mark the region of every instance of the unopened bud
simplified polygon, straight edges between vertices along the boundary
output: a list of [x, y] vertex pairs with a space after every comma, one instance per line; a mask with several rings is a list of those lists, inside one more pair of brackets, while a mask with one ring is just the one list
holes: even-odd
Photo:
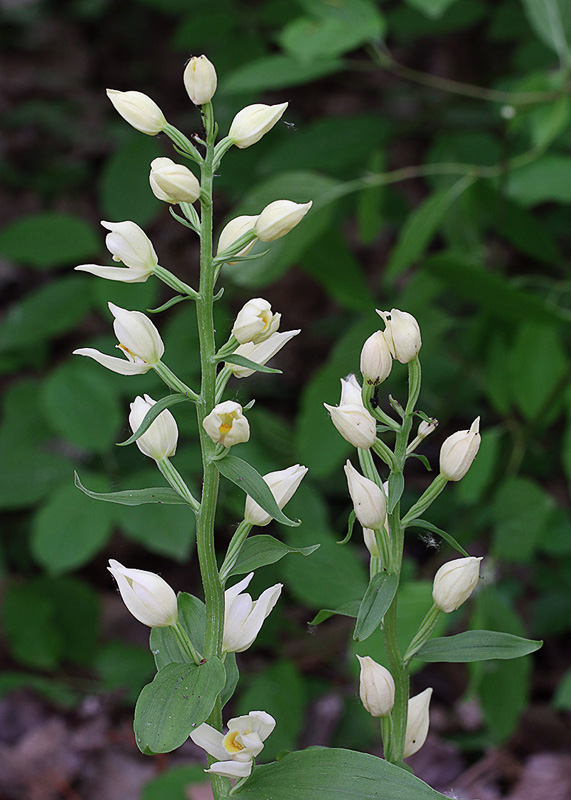
[[262, 298], [254, 298], [246, 303], [237, 315], [232, 331], [234, 336], [241, 345], [248, 342], [258, 343], [270, 337], [279, 327], [281, 317], [280, 313], [272, 314], [270, 302]]
[[356, 655], [361, 665], [360, 678], [360, 698], [366, 710], [375, 718], [385, 717], [390, 713], [394, 705], [395, 695], [395, 684], [391, 672], [368, 656], [363, 657]]
[[437, 429], [439, 423], [437, 419], [431, 418], [430, 422], [422, 420], [418, 428], [417, 434], [419, 438], [423, 439], [427, 437]]
[[[217, 250], [217, 258], [231, 247], [238, 239], [247, 233], [252, 232], [259, 215], [250, 216], [248, 215], [243, 215], [231, 220], [222, 230], [219, 238]], [[246, 256], [252, 249], [258, 239], [252, 237], [252, 241], [248, 244], [235, 255], [240, 256]], [[228, 261], [229, 266], [240, 262], [234, 261]]]
[[430, 701], [433, 690], [432, 688], [428, 688], [419, 694], [409, 699], [408, 706], [408, 714], [403, 756], [403, 758], [407, 758], [417, 752], [423, 745], [427, 737], [430, 723], [429, 712]]
[[418, 323], [414, 316], [407, 312], [400, 311], [394, 308], [389, 312], [377, 310], [377, 312], [385, 322], [386, 327], [384, 334], [392, 355], [403, 364], [415, 359], [421, 347], [421, 335]]
[[167, 120], [159, 107], [153, 100], [143, 93], [136, 91], [123, 92], [118, 90], [107, 89], [107, 96], [119, 114], [134, 128], [148, 135], [156, 135], [163, 131], [167, 124]]
[[262, 241], [273, 241], [284, 236], [292, 230], [303, 218], [312, 206], [312, 202], [300, 204], [287, 200], [278, 200], [271, 203], [263, 209], [256, 222], [254, 227], [254, 231], [257, 237]]
[[363, 528], [363, 536], [366, 547], [370, 554], [374, 558], [380, 558], [380, 553], [374, 530], [367, 528]]
[[361, 475], [352, 465], [348, 459], [344, 467], [347, 479], [349, 492], [354, 506], [355, 515], [363, 527], [375, 530], [380, 529], [384, 526], [387, 514], [385, 495], [379, 486], [372, 481]]
[[381, 383], [386, 380], [391, 371], [392, 365], [392, 358], [389, 346], [382, 331], [377, 331], [366, 340], [361, 351], [360, 364], [360, 368], [364, 379], [367, 383], [376, 385]]
[[350, 375], [345, 379], [341, 379], [341, 397], [339, 406], [335, 407], [324, 403], [325, 408], [329, 411], [333, 424], [341, 435], [354, 446], [361, 449], [368, 449], [374, 444], [376, 437], [376, 421], [364, 406], [362, 400], [361, 389], [354, 375]]
[[200, 185], [198, 180], [195, 176], [186, 166], [178, 164], [166, 157], [155, 158], [151, 163], [151, 168], [149, 180], [153, 193], [159, 200], [173, 204], [183, 203], [194, 203], [200, 195]]
[[[308, 470], [305, 466], [297, 464], [285, 469], [269, 473], [263, 476], [264, 481], [270, 489], [279, 508], [283, 509], [295, 493]], [[244, 519], [252, 525], [265, 526], [271, 522], [272, 517], [257, 503], [248, 495], [246, 499], [244, 514]]]
[[192, 102], [196, 105], [202, 105], [210, 102], [217, 88], [217, 76], [216, 71], [213, 65], [205, 55], [191, 58], [185, 68], [183, 75], [183, 79], [186, 90]]
[[172, 588], [159, 576], [149, 571], [125, 568], [116, 560], [110, 559], [108, 568], [116, 581], [124, 603], [131, 613], [137, 620], [150, 627], [164, 627], [176, 625], [178, 616], [177, 605], [177, 598]]
[[466, 557], [447, 562], [439, 568], [434, 579], [432, 596], [435, 606], [441, 611], [448, 613], [455, 611], [468, 599], [478, 584], [479, 578], [479, 565], [482, 558]]
[[288, 102], [276, 105], [254, 104], [241, 109], [234, 118], [228, 134], [234, 145], [241, 149], [246, 148], [259, 141], [280, 119], [288, 106]]
[[448, 481], [459, 481], [467, 472], [477, 455], [481, 441], [479, 430], [480, 417], [476, 417], [469, 430], [458, 431], [447, 438], [442, 445], [440, 453], [440, 472]]

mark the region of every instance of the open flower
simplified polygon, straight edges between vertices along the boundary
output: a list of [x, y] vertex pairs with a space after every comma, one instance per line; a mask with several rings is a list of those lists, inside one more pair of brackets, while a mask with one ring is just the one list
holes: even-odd
[[253, 711], [246, 715], [228, 720], [228, 731], [225, 735], [206, 723], [202, 724], [190, 733], [191, 740], [217, 760], [209, 769], [204, 771], [232, 778], [241, 778], [249, 776], [252, 770], [253, 760], [263, 749], [263, 743], [271, 734], [275, 726], [275, 718], [263, 711]]
[[176, 624], [178, 615], [177, 606], [177, 599], [173, 590], [160, 576], [145, 570], [126, 568], [114, 559], [110, 559], [108, 569], [116, 580], [122, 598], [127, 608], [137, 620], [150, 627], [161, 627], [172, 626]]
[[108, 306], [115, 319], [113, 326], [119, 342], [117, 346], [122, 352], [127, 360], [113, 356], [106, 355], [93, 348], [78, 348], [72, 353], [89, 357], [114, 372], [125, 375], [138, 374], [144, 374], [159, 363], [164, 351], [164, 345], [157, 329], [150, 319], [140, 312], [123, 309], [109, 302]]
[[[257, 344], [249, 342], [239, 346], [233, 355], [240, 355], [260, 365], [264, 365], [284, 347], [292, 338], [300, 333], [300, 329], [290, 331], [272, 333], [269, 338]], [[237, 378], [243, 378], [254, 374], [255, 370], [242, 366], [234, 364], [228, 364], [233, 375]]]
[[[175, 455], [178, 439], [178, 429], [175, 419], [169, 410], [165, 409], [159, 414], [146, 431], [135, 442], [142, 453], [156, 461], [160, 461]], [[138, 396], [130, 406], [129, 424], [134, 434], [138, 430], [150, 408], [157, 402], [145, 393], [144, 397]]]
[[[307, 467], [297, 464], [286, 469], [268, 473], [262, 477], [270, 489], [280, 509], [287, 504], [294, 494], [308, 470]], [[258, 526], [267, 526], [271, 521], [272, 517], [266, 512], [248, 495], [245, 502], [244, 518], [248, 523]]]
[[203, 427], [213, 442], [220, 443], [227, 448], [239, 443], [249, 441], [250, 431], [248, 420], [243, 414], [241, 405], [233, 401], [226, 401], [215, 406], [211, 413], [207, 415], [203, 421]]
[[278, 329], [281, 317], [279, 313], [272, 314], [271, 305], [268, 301], [262, 298], [253, 298], [246, 303], [238, 313], [231, 332], [240, 344], [250, 342], [257, 344], [269, 338]]
[[258, 634], [265, 620], [272, 610], [277, 602], [283, 585], [279, 583], [267, 589], [262, 593], [257, 601], [253, 601], [250, 595], [242, 591], [248, 587], [254, 574], [253, 571], [240, 582], [225, 591], [225, 608], [223, 642], [222, 648], [223, 652], [242, 652], [251, 646]]
[[106, 237], [106, 245], [115, 261], [124, 263], [125, 267], [115, 267], [87, 264], [76, 266], [75, 270], [87, 272], [106, 279], [129, 283], [144, 282], [153, 272], [158, 263], [157, 255], [151, 242], [142, 229], [135, 223], [131, 221], [126, 221], [115, 223], [103, 221], [100, 223], [111, 232]]

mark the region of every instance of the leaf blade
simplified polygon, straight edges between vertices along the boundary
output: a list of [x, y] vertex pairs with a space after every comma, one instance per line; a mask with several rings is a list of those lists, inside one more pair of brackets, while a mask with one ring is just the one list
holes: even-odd
[[429, 640], [413, 657], [425, 662], [437, 662], [444, 661], [452, 663], [466, 663], [476, 661], [493, 660], [497, 659], [504, 660], [521, 657], [536, 651], [542, 646], [543, 642], [539, 640], [531, 640], [511, 634], [496, 631], [474, 630], [447, 637], [441, 637]]
[[155, 403], [150, 407], [138, 428], [127, 440], [117, 443], [117, 446], [127, 446], [137, 441], [148, 429], [161, 412], [172, 406], [189, 399], [183, 393], [176, 393], [164, 397]]
[[159, 487], [144, 489], [127, 490], [115, 492], [103, 493], [94, 492], [88, 489], [82, 484], [78, 474], [74, 471], [74, 485], [90, 498], [107, 502], [117, 503], [122, 505], [135, 506], [147, 503], [181, 504], [187, 505], [186, 501], [173, 489], [165, 487]]
[[398, 576], [393, 573], [379, 572], [372, 577], [360, 605], [353, 637], [355, 641], [362, 641], [366, 639], [378, 628], [394, 597], [398, 586]]
[[269, 535], [258, 535], [244, 543], [237, 560], [228, 577], [239, 574], [245, 574], [267, 565], [275, 563], [290, 553], [308, 556], [318, 548], [319, 544], [301, 548], [294, 548]]

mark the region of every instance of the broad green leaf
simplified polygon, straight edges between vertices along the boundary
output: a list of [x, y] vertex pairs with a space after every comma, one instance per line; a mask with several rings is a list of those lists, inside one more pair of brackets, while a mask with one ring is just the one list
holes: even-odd
[[117, 505], [114, 513], [114, 517], [126, 537], [141, 544], [149, 551], [181, 561], [188, 560], [194, 544], [196, 517], [189, 505], [183, 504], [166, 504], [162, 502], [136, 506]]
[[421, 257], [436, 234], [440, 225], [454, 203], [476, 180], [470, 176], [464, 176], [449, 188], [438, 191], [430, 197], [410, 214], [402, 229], [396, 246], [393, 250], [385, 274], [387, 279], [392, 281]]
[[240, 94], [278, 89], [309, 83], [325, 76], [338, 72], [344, 68], [344, 61], [337, 59], [324, 59], [311, 63], [303, 64], [287, 55], [277, 54], [252, 61], [234, 71], [221, 83], [220, 91], [225, 94]]
[[20, 448], [15, 448], [8, 451], [3, 451], [2, 466], [0, 473], [0, 508], [8, 509], [13, 508], [23, 508], [34, 505], [52, 490], [57, 485], [69, 478], [72, 468], [72, 464], [62, 456], [56, 453], [24, 445]]
[[282, 374], [282, 370], [271, 368], [257, 363], [245, 357], [238, 354], [233, 354], [229, 356], [225, 356], [222, 360], [226, 363], [233, 364], [251, 369], [257, 372], [275, 374]]
[[496, 493], [491, 508], [492, 518], [495, 523], [494, 528], [493, 555], [503, 561], [513, 561], [519, 563], [530, 562], [543, 537], [548, 534], [555, 509], [554, 499], [535, 482], [525, 477], [511, 477], [504, 482]]
[[120, 692], [121, 698], [126, 705], [133, 707], [144, 685], [151, 680], [155, 672], [152, 656], [147, 649], [120, 641], [111, 641], [99, 646], [91, 666], [95, 669], [102, 683], [101, 690], [108, 692]]
[[31, 544], [34, 557], [50, 574], [58, 574], [84, 565], [105, 546], [112, 532], [113, 522], [109, 509], [78, 493], [70, 481], [53, 492], [48, 501], [36, 514], [32, 523], [32, 537]]
[[31, 690], [41, 697], [45, 697], [51, 704], [65, 708], [76, 709], [81, 699], [80, 693], [70, 689], [69, 684], [54, 679], [33, 674], [28, 671], [16, 672], [3, 671], [0, 675], [0, 698], [9, 693], [23, 688], [27, 692]]
[[359, 612], [361, 602], [357, 600], [347, 602], [335, 609], [330, 609], [328, 608], [320, 610], [316, 616], [311, 620], [310, 625], [317, 625], [335, 615], [347, 616], [356, 618]]
[[379, 628], [386, 613], [393, 600], [398, 587], [398, 578], [396, 574], [389, 574], [385, 572], [379, 572], [372, 577], [360, 605], [353, 637], [357, 641], [363, 641]]
[[[187, 593], [179, 592], [177, 597], [178, 615], [178, 621], [189, 637], [195, 647], [199, 652], [203, 652], [206, 623], [206, 609], [204, 603], [199, 599]], [[188, 658], [179, 645], [177, 638], [170, 628], [166, 627], [151, 629], [149, 644], [158, 671], [171, 663], [188, 663]]]
[[253, 466], [233, 455], [228, 455], [223, 458], [214, 462], [221, 474], [240, 488], [264, 509], [271, 516], [282, 524], [296, 527], [299, 523], [288, 518], [279, 508], [271, 491], [261, 476]]
[[236, 563], [229, 574], [234, 575], [248, 573], [264, 566], [275, 563], [289, 553], [295, 553], [307, 556], [314, 552], [321, 545], [317, 544], [309, 547], [299, 548], [290, 547], [274, 537], [267, 535], [257, 535], [245, 541]]
[[187, 504], [175, 490], [167, 487], [159, 487], [153, 488], [128, 490], [106, 493], [100, 493], [88, 490], [82, 483], [77, 473], [74, 473], [74, 485], [90, 498], [108, 502], [131, 506], [135, 506], [147, 503]]
[[132, 220], [143, 226], [150, 222], [161, 210], [161, 203], [153, 194], [150, 188], [148, 177], [151, 160], [165, 155], [156, 138], [141, 135], [135, 133], [111, 155], [104, 166], [99, 187], [100, 203], [105, 219], [118, 220]]
[[123, 442], [119, 443], [119, 447], [129, 445], [137, 441], [148, 429], [152, 423], [158, 416], [161, 412], [170, 407], [177, 404], [189, 400], [184, 394], [176, 393], [162, 398], [153, 405], [147, 412], [143, 420], [137, 429], [128, 439]]
[[415, 519], [406, 527], [414, 527], [423, 528], [439, 536], [443, 539], [454, 549], [466, 557], [469, 557], [469, 555], [454, 537], [426, 520], [420, 519]]
[[501, 659], [505, 660], [522, 657], [536, 651], [542, 646], [543, 642], [527, 639], [507, 633], [483, 630], [471, 630], [452, 636], [436, 638], [428, 641], [416, 652], [414, 658], [427, 662], [438, 662], [461, 663]]
[[21, 301], [11, 306], [0, 326], [0, 352], [23, 349], [49, 340], [73, 328], [89, 309], [90, 297], [87, 278], [77, 275], [72, 275], [54, 280], [29, 294]]
[[497, 428], [487, 428], [482, 432], [480, 447], [478, 451], [478, 456], [463, 479], [457, 485], [457, 497], [466, 505], [474, 505], [483, 501], [487, 496], [488, 491], [496, 479], [496, 472], [501, 453], [501, 445], [502, 431]]
[[43, 212], [20, 219], [4, 227], [0, 232], [0, 255], [15, 262], [42, 269], [56, 268], [72, 264], [84, 263], [95, 256], [101, 249], [101, 244], [91, 224], [79, 217], [57, 212]]
[[9, 386], [3, 391], [2, 408], [2, 422], [0, 426], [0, 450], [5, 458], [8, 453], [31, 449], [50, 437], [51, 433], [42, 407], [39, 400], [39, 390], [42, 385], [38, 380], [24, 379]]
[[158, 775], [145, 784], [142, 791], [141, 800], [189, 800], [193, 786], [197, 786], [209, 783], [209, 775], [205, 774], [204, 767], [200, 765], [185, 766], [172, 767]]
[[569, 45], [571, 38], [571, 7], [566, 0], [523, 0], [524, 11], [534, 31], [542, 42], [556, 52], [562, 65], [569, 66], [570, 62]]
[[513, 171], [510, 175], [507, 185], [507, 191], [510, 196], [526, 207], [531, 207], [547, 202], [571, 203], [571, 157], [565, 155], [548, 153], [527, 165]]
[[444, 797], [412, 774], [402, 768], [370, 754], [335, 748], [316, 748], [287, 754], [277, 762], [257, 767], [252, 776], [232, 793], [232, 798], [244, 796], [248, 800], [321, 800], [330, 800], [338, 796], [346, 800], [440, 800]]
[[457, 0], [406, 0], [407, 4], [429, 17], [434, 18], [440, 17], [452, 4], [457, 2]]
[[532, 140], [535, 147], [540, 148], [547, 148], [550, 143], [556, 139], [568, 127], [571, 114], [571, 103], [568, 95], [563, 95], [555, 101], [534, 111], [530, 119], [531, 124]]
[[171, 663], [159, 670], [152, 683], [145, 686], [140, 695], [135, 710], [134, 729], [137, 744], [142, 753], [149, 754], [172, 752], [184, 743], [193, 729], [206, 721], [210, 714], [217, 698], [225, 685], [225, 672], [222, 662], [217, 658], [213, 658], [197, 666], [189, 664]]
[[329, 229], [326, 234], [308, 248], [302, 255], [301, 264], [303, 270], [318, 282], [331, 298], [346, 308], [362, 312], [370, 309], [371, 301], [371, 293], [361, 266], [347, 242], [340, 232]]

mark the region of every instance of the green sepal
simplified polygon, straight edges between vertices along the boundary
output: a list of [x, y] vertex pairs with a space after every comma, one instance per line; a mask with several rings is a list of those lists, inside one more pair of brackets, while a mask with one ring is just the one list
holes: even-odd
[[336, 609], [325, 608], [320, 610], [311, 622], [307, 623], [310, 625], [317, 625], [335, 615], [339, 615], [356, 618], [358, 614], [361, 603], [359, 600], [345, 602]]
[[417, 459], [421, 461], [427, 470], [427, 471], [432, 472], [432, 468], [428, 459], [425, 455], [414, 453], [410, 453], [408, 457], [412, 457]]
[[189, 399], [184, 394], [179, 393], [167, 395], [167, 396], [161, 399], [151, 406], [147, 412], [143, 420], [137, 430], [126, 440], [117, 444], [117, 446], [127, 446], [137, 441], [148, 429], [152, 423], [159, 415], [163, 411], [172, 406]]
[[272, 493], [260, 474], [254, 467], [236, 456], [229, 455], [224, 458], [214, 462], [221, 474], [240, 488], [256, 502], [267, 513], [278, 522], [288, 526], [295, 527], [299, 525], [301, 521], [294, 521], [288, 518], [278, 506]]
[[301, 548], [290, 547], [279, 540], [269, 535], [257, 535], [251, 539], [247, 540], [242, 547], [236, 562], [228, 576], [247, 573], [267, 565], [275, 563], [285, 556], [291, 553], [307, 556], [319, 548], [319, 544]]
[[278, 374], [282, 374], [281, 370], [268, 367], [257, 363], [239, 354], [231, 354], [220, 358], [219, 360], [229, 364], [233, 364], [264, 373]]
[[74, 471], [74, 485], [87, 496], [93, 499], [130, 506], [134, 506], [151, 503], [178, 504], [187, 505], [186, 501], [173, 489], [166, 487], [158, 487], [143, 489], [126, 490], [117, 492], [103, 493], [94, 492], [86, 488], [81, 482], [78, 474]]
[[443, 539], [454, 549], [466, 557], [470, 557], [465, 549], [461, 546], [453, 536], [429, 522], [419, 518], [408, 523], [407, 527], [417, 527], [424, 528], [439, 536]]
[[347, 544], [350, 540], [352, 535], [354, 524], [356, 520], [356, 515], [354, 509], [350, 513], [348, 520], [348, 530], [346, 535], [343, 540], [336, 542], [339, 545], [343, 545]]
[[359, 608], [353, 637], [354, 641], [363, 641], [378, 629], [394, 597], [398, 587], [398, 577], [395, 573], [379, 572], [372, 576]]
[[428, 641], [414, 654], [414, 658], [426, 662], [437, 662], [462, 663], [500, 659], [504, 660], [522, 657], [538, 650], [544, 643], [540, 640], [530, 640], [510, 634], [496, 631], [474, 630], [452, 636], [436, 638]]
[[225, 670], [221, 660], [217, 658], [212, 658], [199, 665], [176, 663], [171, 663], [159, 670], [152, 683], [146, 685], [140, 693], [135, 710], [134, 729], [137, 745], [143, 754], [168, 753], [181, 746], [188, 738], [190, 732], [207, 720], [211, 713], [217, 698], [223, 689], [226, 681]]

